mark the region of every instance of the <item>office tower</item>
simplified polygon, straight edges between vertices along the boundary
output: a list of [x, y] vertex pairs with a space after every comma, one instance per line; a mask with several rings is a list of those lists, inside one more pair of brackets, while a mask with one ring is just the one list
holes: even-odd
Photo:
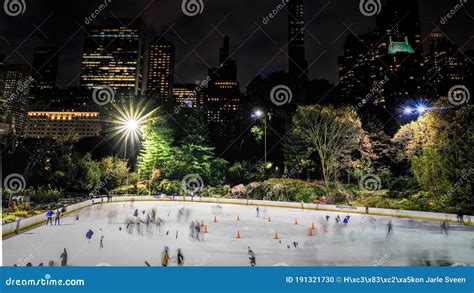
[[175, 49], [174, 44], [161, 38], [158, 38], [151, 42], [149, 52], [148, 74], [147, 79], [147, 96], [154, 98], [161, 104], [168, 102], [173, 92], [173, 74], [175, 59]]
[[392, 131], [397, 123], [395, 119], [402, 105], [408, 101], [419, 100], [424, 96], [422, 88], [425, 83], [425, 69], [417, 1], [401, 1], [389, 0], [387, 6], [382, 9], [382, 13], [377, 16], [376, 27], [373, 31], [359, 36], [349, 36], [346, 40], [344, 47], [344, 56], [339, 58], [339, 93], [344, 101], [348, 104], [352, 104], [361, 113], [375, 113]]
[[3, 122], [2, 124], [4, 128], [2, 132], [9, 132], [11, 131], [20, 136], [22, 136], [24, 131], [26, 110], [27, 110], [29, 102], [30, 89], [32, 85], [33, 79], [30, 74], [30, 68], [25, 65], [5, 65], [3, 68], [2, 79], [0, 82], [1, 86], [0, 88], [2, 100], [0, 103], [0, 115]]
[[129, 98], [141, 95], [142, 91], [143, 67], [144, 35], [142, 27], [142, 22], [138, 19], [133, 21], [126, 19], [119, 20], [115, 19], [106, 19], [98, 24], [87, 29], [81, 66], [81, 87], [89, 90], [106, 86], [110, 87], [115, 90], [115, 98]]
[[33, 77], [35, 81], [32, 90], [35, 96], [39, 94], [44, 91], [52, 90], [55, 86], [56, 82], [58, 67], [58, 59], [59, 61], [58, 49], [53, 47], [39, 47], [35, 49], [33, 63]]
[[181, 108], [179, 107], [188, 108], [197, 108], [201, 107], [204, 94], [205, 86], [200, 84], [174, 84], [173, 89], [173, 98], [176, 107]]
[[289, 0], [288, 5], [288, 43], [289, 65], [289, 73], [292, 78], [298, 80], [308, 80], [308, 64], [306, 60], [305, 53], [304, 24], [304, 0]]
[[430, 47], [428, 55], [426, 57], [426, 66], [427, 80], [425, 88], [430, 98], [435, 99], [448, 95], [450, 88], [456, 85], [464, 85], [466, 76], [465, 65], [465, 55], [458, 51], [458, 47], [450, 41], [438, 30], [434, 30], [431, 34], [432, 41]]
[[229, 37], [225, 36], [223, 44], [223, 48], [220, 51], [219, 61], [220, 67], [209, 69], [208, 86], [204, 100], [203, 106], [206, 110], [209, 127], [212, 140], [220, 144], [225, 145], [236, 134], [239, 117], [240, 101], [240, 95], [239, 84], [237, 81], [237, 66], [235, 61], [231, 59], [229, 52]]

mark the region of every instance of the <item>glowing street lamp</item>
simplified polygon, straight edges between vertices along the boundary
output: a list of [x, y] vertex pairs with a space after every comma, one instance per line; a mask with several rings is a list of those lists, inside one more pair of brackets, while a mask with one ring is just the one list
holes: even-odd
[[123, 144], [124, 148], [124, 158], [127, 162], [127, 187], [128, 185], [128, 164], [127, 151], [129, 144], [134, 148], [136, 142], [138, 144], [142, 135], [142, 128], [154, 115], [157, 109], [149, 111], [147, 107], [139, 103], [135, 105], [130, 98], [128, 106], [124, 103], [118, 105], [114, 104], [116, 112], [112, 120], [113, 126], [111, 130], [112, 134], [112, 137], [119, 136], [118, 144]]

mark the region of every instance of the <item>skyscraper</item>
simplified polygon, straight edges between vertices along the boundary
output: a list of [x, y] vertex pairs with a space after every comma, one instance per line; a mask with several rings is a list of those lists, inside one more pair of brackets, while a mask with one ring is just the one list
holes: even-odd
[[144, 34], [142, 26], [142, 22], [138, 19], [133, 21], [126, 19], [119, 20], [113, 19], [107, 19], [96, 25], [88, 28], [84, 46], [83, 56], [81, 66], [81, 87], [88, 89], [98, 88], [104, 86], [109, 86], [115, 90], [115, 97], [128, 98], [140, 95], [142, 92], [143, 68]]
[[19, 137], [23, 135], [26, 119], [26, 113], [29, 103], [30, 88], [33, 80], [30, 74], [30, 68], [25, 65], [5, 65], [3, 68], [3, 72], [1, 75], [3, 79], [1, 83], [0, 91], [0, 95], [3, 99], [0, 103], [0, 114], [3, 126], [8, 125], [8, 131], [1, 131], [3, 132], [14, 131]]
[[33, 76], [35, 83], [33, 89], [33, 94], [39, 94], [41, 91], [50, 90], [54, 88], [56, 84], [57, 73], [58, 69], [58, 63], [59, 57], [57, 48], [51, 47], [39, 47], [35, 49], [33, 63]]
[[291, 77], [297, 80], [307, 80], [308, 76], [308, 64], [306, 60], [305, 51], [304, 26], [304, 0], [289, 0], [288, 5], [288, 42], [289, 64], [289, 73]]
[[168, 102], [172, 96], [173, 80], [174, 82], [173, 74], [175, 59], [175, 48], [173, 43], [160, 38], [157, 38], [150, 43], [147, 83], [147, 95], [150, 97], [156, 98], [160, 104]]
[[465, 84], [465, 77], [464, 55], [458, 51], [458, 47], [447, 39], [439, 30], [435, 30], [431, 34], [432, 41], [428, 55], [426, 57], [426, 71], [427, 75], [426, 90], [429, 96], [433, 99], [443, 96], [447, 96], [450, 88], [455, 85], [461, 85]]
[[377, 16], [376, 27], [373, 31], [359, 36], [350, 35], [346, 40], [344, 47], [344, 56], [339, 58], [339, 71], [340, 75], [339, 92], [345, 102], [356, 106], [357, 110], [364, 113], [374, 113], [386, 124], [388, 130], [393, 130], [397, 122], [393, 119], [405, 101], [422, 99], [423, 92], [422, 88], [425, 82], [425, 69], [417, 1], [403, 1], [389, 0], [388, 5], [383, 8], [381, 14]]
[[229, 140], [236, 134], [239, 116], [240, 102], [240, 95], [239, 84], [237, 80], [237, 66], [235, 61], [231, 59], [229, 52], [229, 36], [224, 38], [223, 46], [220, 51], [219, 61], [220, 67], [209, 69], [208, 86], [203, 105], [207, 114], [207, 120], [209, 124], [210, 133], [213, 139], [212, 140], [224, 145], [228, 144]]

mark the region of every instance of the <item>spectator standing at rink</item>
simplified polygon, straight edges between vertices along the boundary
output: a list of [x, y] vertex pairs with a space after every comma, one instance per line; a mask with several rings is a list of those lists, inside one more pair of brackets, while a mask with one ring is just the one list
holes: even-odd
[[52, 218], [54, 213], [50, 208], [46, 214], [47, 220], [46, 224], [47, 226], [49, 222], [52, 226], [53, 225], [52, 222]]
[[20, 219], [21, 221], [20, 217], [17, 217], [16, 219], [16, 223], [15, 234], [18, 234], [20, 226]]
[[56, 213], [55, 222], [54, 224], [56, 225], [60, 225], [60, 221], [61, 211], [60, 209], [57, 209]]

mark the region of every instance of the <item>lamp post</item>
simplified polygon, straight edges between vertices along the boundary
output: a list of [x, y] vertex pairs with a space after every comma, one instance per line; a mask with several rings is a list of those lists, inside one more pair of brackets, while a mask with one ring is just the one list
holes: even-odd
[[267, 164], [267, 117], [268, 113], [264, 113], [262, 110], [258, 109], [254, 111], [253, 116], [257, 118], [262, 118], [263, 116], [264, 126], [264, 157], [265, 167]]

